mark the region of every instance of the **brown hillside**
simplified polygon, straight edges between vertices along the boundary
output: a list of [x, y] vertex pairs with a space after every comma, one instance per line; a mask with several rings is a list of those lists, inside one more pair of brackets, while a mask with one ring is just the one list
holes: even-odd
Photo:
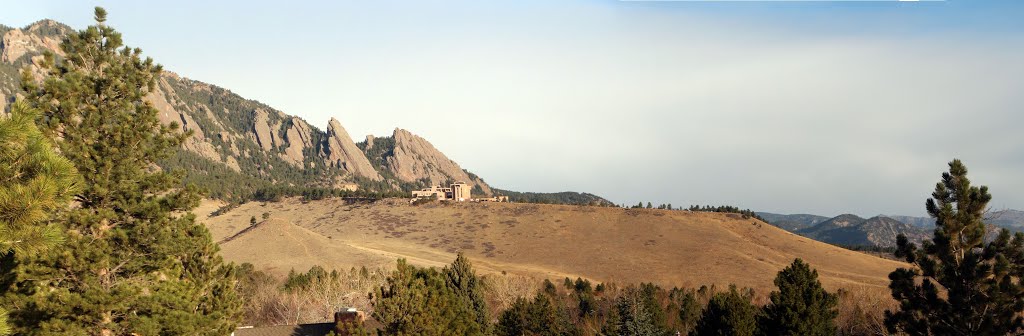
[[555, 279], [580, 276], [598, 281], [633, 282], [653, 282], [669, 286], [726, 285], [730, 283], [757, 288], [764, 292], [772, 288], [775, 273], [799, 256], [818, 269], [827, 288], [862, 286], [884, 288], [888, 283], [887, 274], [902, 264], [818, 242], [739, 215], [659, 210], [525, 204], [432, 204], [413, 207], [398, 199], [368, 204], [346, 204], [343, 200], [334, 199], [302, 203], [297, 198], [275, 203], [249, 203], [205, 221], [218, 241], [235, 234], [249, 226], [249, 218], [270, 212], [269, 220], [221, 245], [225, 259], [238, 262], [249, 262], [282, 275], [292, 268], [300, 270], [315, 264], [336, 268], [391, 266], [396, 258], [403, 257], [418, 265], [437, 266], [449, 263], [457, 251], [465, 251], [482, 272], [507, 272]]

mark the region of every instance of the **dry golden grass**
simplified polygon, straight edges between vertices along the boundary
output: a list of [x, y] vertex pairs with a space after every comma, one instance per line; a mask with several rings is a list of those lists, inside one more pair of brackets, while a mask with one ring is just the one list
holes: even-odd
[[761, 296], [775, 288], [772, 282], [776, 273], [799, 256], [816, 268], [828, 289], [859, 288], [882, 290], [888, 285], [887, 274], [903, 264], [817, 242], [740, 215], [660, 210], [607, 208], [555, 205], [488, 203], [431, 204], [412, 206], [401, 200], [387, 200], [369, 204], [348, 204], [339, 198], [304, 203], [297, 199], [288, 199], [282, 202], [245, 204], [220, 216], [207, 218], [218, 205], [208, 203], [197, 213], [208, 226], [218, 242], [248, 227], [250, 217], [270, 213], [270, 219], [220, 245], [226, 260], [251, 263], [276, 275], [286, 274], [290, 269], [305, 270], [314, 264], [336, 269], [364, 266], [391, 268], [397, 258], [406, 258], [412, 264], [423, 266], [444, 266], [452, 261], [457, 251], [465, 251], [481, 274], [500, 273], [554, 279], [583, 277], [593, 281], [627, 283], [652, 282], [665, 286], [695, 287], [714, 284], [723, 288], [731, 283], [756, 289]]

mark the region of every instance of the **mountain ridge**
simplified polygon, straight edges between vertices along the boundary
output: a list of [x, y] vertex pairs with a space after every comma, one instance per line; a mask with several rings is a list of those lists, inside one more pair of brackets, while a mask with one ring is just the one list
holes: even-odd
[[756, 214], [764, 219], [771, 224], [791, 232], [809, 227], [829, 219], [828, 217], [810, 214], [789, 214], [789, 215], [764, 212], [756, 212]]
[[[190, 79], [165, 69], [158, 78], [152, 91], [145, 99], [158, 110], [158, 116], [163, 124], [177, 123], [180, 131], [191, 131], [193, 135], [173, 157], [158, 163], [164, 169], [178, 169], [186, 171], [185, 181], [205, 187], [211, 197], [240, 202], [263, 190], [274, 188], [345, 190], [351, 192], [396, 195], [428, 186], [453, 182], [465, 182], [471, 186], [475, 195], [492, 196], [495, 192], [483, 179], [463, 168], [423, 138], [400, 128], [393, 133], [388, 157], [380, 157], [372, 146], [358, 145], [335, 116], [327, 121], [327, 127], [322, 130], [300, 117], [291, 115], [256, 100], [243, 97], [217, 85]], [[45, 75], [39, 65], [45, 52], [51, 52], [59, 58], [63, 56], [59, 46], [63, 36], [74, 32], [74, 28], [52, 20], [41, 20], [21, 28], [1, 27], [0, 36], [0, 111], [7, 111], [10, 103], [21, 94], [20, 71], [27, 68], [36, 81]], [[369, 135], [366, 142], [374, 141]]]
[[[811, 214], [795, 214], [789, 215], [764, 212], [756, 212], [770, 223], [785, 230], [820, 241], [845, 246], [860, 246], [891, 247], [895, 246], [895, 236], [901, 233], [907, 235], [910, 241], [920, 244], [922, 240], [931, 238], [935, 225], [935, 219], [928, 217], [893, 215], [880, 215], [866, 219], [852, 214], [845, 214], [830, 218]], [[1009, 209], [989, 211], [984, 217], [988, 228], [986, 235], [987, 239], [993, 239], [1002, 228], [1017, 232], [1024, 232], [1024, 211]]]
[[930, 237], [930, 232], [885, 216], [877, 216], [866, 219], [850, 214], [843, 214], [810, 227], [796, 231], [795, 233], [820, 241], [832, 244], [846, 246], [861, 246], [894, 247], [896, 243], [896, 237], [901, 234], [905, 235], [911, 242], [918, 243]]

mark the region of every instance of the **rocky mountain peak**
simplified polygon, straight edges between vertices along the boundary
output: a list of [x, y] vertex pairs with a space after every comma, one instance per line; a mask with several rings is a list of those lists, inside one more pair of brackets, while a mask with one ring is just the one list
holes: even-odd
[[471, 176], [456, 163], [438, 150], [427, 140], [401, 128], [396, 128], [393, 133], [394, 145], [393, 154], [387, 160], [387, 166], [400, 180], [409, 182], [426, 179], [432, 184], [461, 181], [480, 188], [486, 196], [494, 194], [489, 186], [477, 177]]
[[380, 175], [373, 167], [362, 151], [357, 147], [347, 132], [338, 120], [332, 117], [329, 122], [327, 129], [327, 144], [325, 147], [326, 153], [324, 153], [328, 163], [335, 167], [341, 168], [350, 173], [377, 181], [383, 179]]
[[[325, 132], [312, 126], [301, 118], [284, 113], [258, 101], [242, 97], [225, 88], [187, 78], [165, 69], [157, 80], [157, 84], [145, 99], [157, 109], [160, 121], [165, 124], [177, 123], [182, 131], [191, 131], [193, 135], [183, 145], [183, 150], [164, 168], [185, 170], [204, 180], [217, 176], [213, 194], [223, 197], [244, 195], [273, 184], [280, 184], [303, 187], [343, 186], [347, 188], [367, 188], [384, 191], [388, 188], [407, 189], [421, 187], [428, 181], [433, 184], [462, 181], [475, 186], [476, 194], [493, 195], [491, 188], [480, 178], [464, 170], [422, 138], [402, 129], [396, 129], [393, 137], [366, 137], [364, 149], [356, 145], [350, 135], [337, 119], [331, 118]], [[0, 115], [11, 100], [21, 93], [19, 71], [26, 66], [36, 75], [36, 80], [42, 80], [42, 73], [35, 64], [47, 50], [61, 56], [60, 42], [74, 29], [55, 21], [42, 20], [20, 29], [0, 25]], [[226, 178], [244, 183], [223, 183]], [[365, 151], [375, 153], [371, 161]], [[363, 183], [367, 180], [386, 183]]]
[[902, 234], [907, 236], [910, 241], [917, 243], [928, 237], [928, 232], [885, 216], [878, 216], [866, 219], [850, 214], [845, 214], [830, 219], [808, 228], [796, 231], [796, 233], [824, 242], [835, 244], [854, 246], [872, 246], [891, 247], [895, 245], [897, 235]]
[[0, 41], [0, 62], [7, 63], [14, 63], [20, 60], [23, 56], [30, 55], [37, 55], [48, 50], [60, 55], [64, 54], [59, 47], [61, 40], [59, 36], [46, 34], [34, 33], [40, 31], [45, 30], [41, 20], [25, 29], [13, 29], [5, 33]]

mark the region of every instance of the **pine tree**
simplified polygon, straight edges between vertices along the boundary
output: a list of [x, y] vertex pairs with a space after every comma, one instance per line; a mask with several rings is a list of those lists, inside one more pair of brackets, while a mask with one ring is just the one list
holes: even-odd
[[370, 336], [372, 335], [370, 331], [366, 329], [366, 328], [361, 321], [343, 321], [338, 323], [337, 322], [333, 331], [329, 332], [327, 336]]
[[78, 178], [72, 163], [58, 154], [50, 140], [43, 136], [35, 124], [34, 120], [38, 112], [31, 109], [22, 101], [13, 104], [10, 117], [0, 119], [0, 254], [5, 255], [11, 252], [28, 256], [59, 243], [62, 238], [62, 233], [58, 226], [48, 222], [57, 211], [63, 210], [78, 187]]
[[474, 311], [467, 307], [454, 291], [447, 286], [445, 276], [433, 268], [418, 268], [408, 264], [404, 259], [399, 259], [396, 270], [387, 278], [385, 286], [376, 290], [373, 317], [383, 325], [383, 334], [391, 335], [482, 335], [483, 331], [480, 325], [476, 323]]
[[701, 306], [696, 297], [693, 291], [688, 291], [679, 301], [679, 308], [678, 319], [681, 325], [681, 330], [684, 334], [687, 333], [694, 328], [701, 315]]
[[122, 46], [121, 34], [105, 24], [106, 11], [96, 7], [96, 24], [67, 37], [61, 45], [64, 57], [59, 63], [51, 53], [41, 62], [46, 76], [41, 84], [35, 83], [26, 69], [22, 77], [27, 101], [42, 112], [39, 121], [45, 133], [55, 138], [62, 153], [72, 162], [83, 180], [82, 189], [74, 197], [79, 205], [66, 216], [68, 237], [65, 248], [20, 266], [23, 279], [55, 279], [20, 288], [15, 299], [24, 309], [10, 315], [18, 333], [43, 335], [70, 334], [160, 335], [165, 334], [222, 335], [232, 332], [239, 310], [232, 265], [224, 265], [207, 230], [189, 212], [200, 200], [194, 187], [180, 188], [179, 175], [154, 169], [156, 161], [172, 154], [189, 134], [176, 132], [177, 124], [161, 125], [155, 108], [143, 98], [153, 90], [162, 68], [141, 55], [141, 50]]
[[741, 294], [733, 284], [728, 292], [718, 293], [713, 296], [709, 302], [691, 335], [701, 336], [716, 335], [750, 336], [755, 334], [757, 330], [756, 317], [758, 310], [750, 301], [750, 296]]
[[528, 309], [529, 303], [526, 299], [519, 297], [512, 304], [512, 305], [501, 314], [495, 327], [495, 334], [501, 336], [514, 336], [525, 335], [527, 331]]
[[822, 288], [816, 270], [812, 270], [807, 264], [797, 257], [792, 264], [779, 272], [774, 282], [780, 290], [770, 293], [771, 303], [764, 308], [764, 313], [759, 320], [759, 327], [762, 332], [774, 335], [794, 335], [823, 336], [836, 334], [836, 327], [834, 321], [838, 314], [836, 309], [837, 301], [837, 295], [829, 293]]
[[1024, 286], [1020, 283], [1024, 277], [1024, 234], [1018, 233], [1012, 236], [1005, 228], [993, 242], [984, 243], [986, 228], [982, 218], [991, 197], [986, 186], [972, 186], [967, 176], [967, 167], [959, 160], [953, 160], [926, 204], [926, 209], [936, 223], [933, 239], [924, 241], [920, 250], [902, 234], [897, 239], [897, 255], [917, 267], [897, 269], [889, 275], [892, 295], [899, 303], [899, 311], [887, 311], [885, 322], [890, 332], [901, 332], [912, 335], [991, 335], [1018, 334], [1024, 331], [1024, 319], [1020, 316], [1024, 308]]
[[474, 312], [476, 322], [484, 334], [488, 333], [489, 327], [489, 321], [483, 286], [480, 280], [473, 269], [471, 264], [462, 252], [459, 252], [456, 259], [451, 265], [444, 268], [442, 272], [444, 274], [447, 286], [451, 288], [462, 304], [470, 310]]
[[615, 329], [620, 336], [652, 336], [661, 335], [665, 332], [660, 327], [657, 319], [646, 301], [644, 293], [640, 290], [631, 288], [617, 300], [615, 309], [619, 318]]
[[[63, 240], [63, 234], [59, 226], [51, 222], [57, 212], [65, 210], [71, 196], [79, 186], [76, 172], [72, 163], [59, 155], [50, 140], [43, 136], [35, 124], [36, 111], [32, 110], [23, 102], [18, 101], [12, 106], [9, 118], [0, 117], [0, 258], [3, 265], [0, 270], [0, 298], [14, 285], [6, 280], [16, 277], [14, 265], [20, 259], [27, 258], [51, 248]], [[0, 304], [0, 335], [8, 335], [13, 331], [7, 320], [7, 312]]]
[[578, 334], [568, 319], [555, 305], [551, 298], [543, 292], [539, 292], [531, 302], [523, 298], [518, 298], [509, 309], [502, 313], [495, 329], [496, 334], [500, 336], [514, 336], [527, 335], [550, 336], [573, 335]]

